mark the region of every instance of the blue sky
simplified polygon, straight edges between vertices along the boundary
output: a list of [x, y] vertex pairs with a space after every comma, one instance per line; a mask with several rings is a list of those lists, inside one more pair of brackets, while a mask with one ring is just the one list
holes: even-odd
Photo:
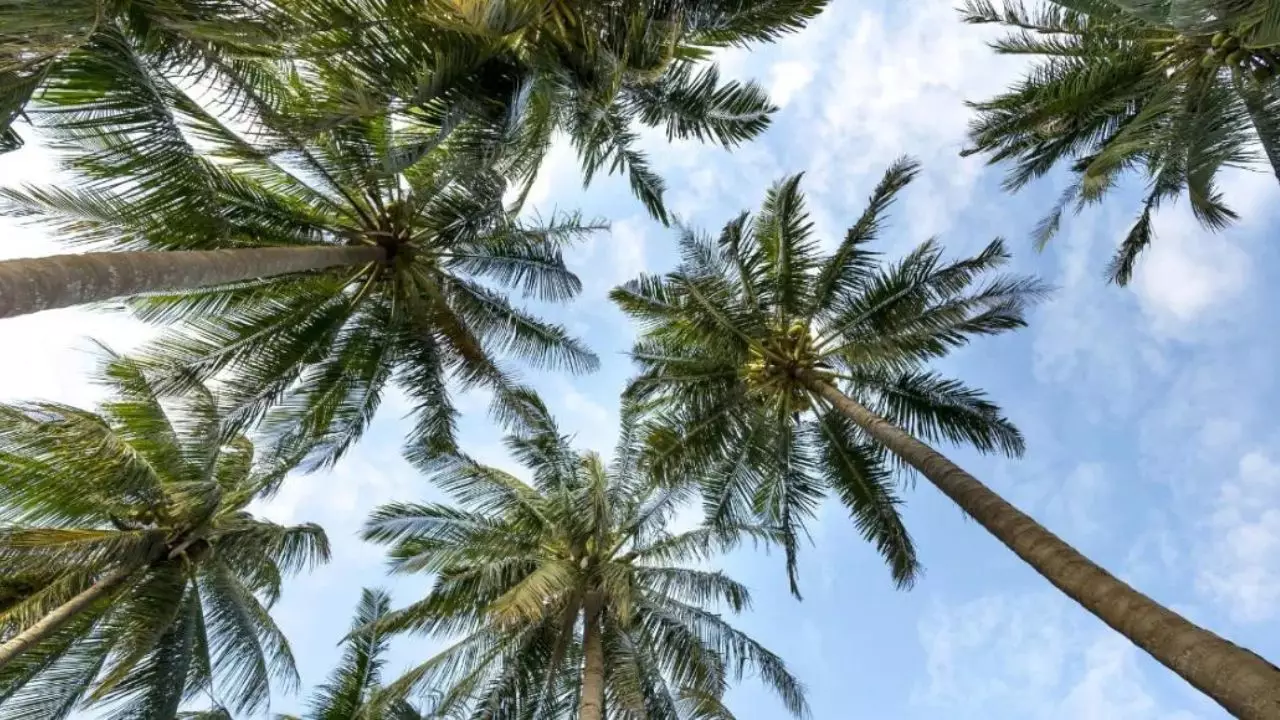
[[[968, 469], [1105, 567], [1196, 621], [1275, 660], [1280, 653], [1280, 434], [1269, 410], [1280, 403], [1280, 341], [1267, 319], [1280, 301], [1280, 258], [1267, 236], [1276, 229], [1279, 192], [1269, 173], [1230, 173], [1222, 182], [1244, 222], [1217, 237], [1199, 230], [1185, 207], [1170, 207], [1157, 217], [1158, 238], [1127, 291], [1104, 284], [1102, 268], [1136, 209], [1131, 188], [1109, 205], [1073, 219], [1046, 253], [1036, 254], [1026, 236], [1058, 192], [1052, 178], [1014, 197], [1000, 192], [998, 173], [959, 156], [968, 115], [962, 101], [987, 97], [1019, 74], [1019, 64], [990, 54], [983, 30], [958, 24], [950, 0], [916, 0], [910, 3], [837, 3], [806, 31], [777, 45], [721, 57], [725, 73], [766, 83], [782, 109], [766, 136], [734, 153], [651, 135], [646, 143], [669, 186], [669, 203], [689, 224], [711, 229], [758, 203], [771, 180], [802, 170], [817, 226], [829, 242], [852, 221], [887, 163], [904, 152], [922, 159], [925, 171], [896, 207], [881, 249], [894, 255], [936, 233], [953, 253], [973, 251], [997, 235], [1008, 237], [1019, 269], [1038, 273], [1059, 288], [1023, 332], [976, 344], [948, 359], [942, 368], [990, 392], [1027, 434], [1029, 451], [1021, 461], [953, 454]], [[906, 516], [928, 572], [912, 592], [894, 591], [882, 563], [858, 537], [841, 507], [828, 503], [811, 527], [814, 543], [801, 557], [803, 604], [789, 598], [779, 556], [740, 551], [722, 565], [754, 590], [755, 607], [736, 622], [783, 656], [806, 682], [816, 718], [1216, 718], [1223, 713], [1051, 588], [926, 484], [906, 490]], [[289, 584], [275, 615], [291, 637], [306, 688], [321, 681], [338, 656], [337, 645], [362, 586], [385, 586], [400, 605], [423, 593], [427, 578], [385, 578], [380, 548], [360, 543], [354, 535], [370, 508], [385, 501], [437, 498], [438, 494], [399, 457], [405, 407], [392, 398], [362, 445], [331, 473], [295, 478], [261, 512], [281, 521], [324, 523], [336, 548], [333, 563]], [[572, 154], [555, 149], [531, 199], [539, 209], [576, 209], [613, 220], [613, 227], [570, 256], [586, 287], [580, 301], [549, 313], [585, 337], [602, 357], [602, 371], [588, 377], [530, 375], [561, 422], [582, 447], [606, 451], [613, 445], [617, 396], [631, 370], [625, 355], [634, 331], [604, 297], [610, 287], [642, 271], [661, 272], [673, 264], [673, 233], [650, 221], [619, 178], [602, 179], [583, 193]], [[123, 316], [57, 311], [1, 322], [0, 400], [45, 397], [90, 404], [98, 392], [85, 383], [90, 335], [127, 350], [150, 332]], [[508, 464], [480, 397], [465, 398], [462, 440], [471, 453], [492, 464]], [[44, 255], [58, 250], [47, 235], [0, 220], [0, 257]], [[742, 720], [784, 718], [782, 706], [748, 680], [731, 694], [731, 706]], [[0, 157], [0, 183], [48, 178], [47, 157], [25, 151]], [[393, 667], [428, 657], [434, 642], [410, 637], [395, 643]], [[300, 711], [303, 697], [280, 695], [272, 711]]]

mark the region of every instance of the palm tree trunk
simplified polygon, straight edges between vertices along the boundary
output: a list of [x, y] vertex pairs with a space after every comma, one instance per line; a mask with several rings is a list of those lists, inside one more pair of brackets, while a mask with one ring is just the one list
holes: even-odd
[[47, 614], [38, 621], [0, 645], [0, 671], [26, 650], [36, 645], [59, 630], [83, 611], [113, 591], [132, 575], [135, 571], [145, 563], [140, 562], [120, 567], [104, 575], [89, 587]]
[[585, 602], [584, 613], [585, 624], [583, 641], [585, 657], [581, 692], [579, 720], [603, 720], [604, 686], [605, 674], [601, 614], [601, 601], [598, 594], [594, 594]]
[[1253, 720], [1275, 720], [1280, 717], [1280, 669], [1258, 655], [1193, 624], [1111, 575], [928, 445], [880, 417], [824, 381], [811, 375], [802, 378], [808, 387], [831, 403], [836, 409], [932, 482], [937, 488], [1057, 588], [1237, 717]]
[[0, 262], [0, 318], [149, 292], [191, 289], [336, 266], [352, 266], [381, 261], [385, 256], [384, 249], [374, 246], [252, 248], [206, 251], [149, 251], [72, 254]]

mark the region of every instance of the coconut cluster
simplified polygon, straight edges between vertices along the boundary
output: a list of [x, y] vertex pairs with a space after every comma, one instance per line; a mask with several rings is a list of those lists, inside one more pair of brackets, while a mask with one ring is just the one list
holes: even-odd
[[1275, 77], [1277, 67], [1280, 63], [1280, 56], [1268, 48], [1246, 48], [1241, 42], [1240, 38], [1225, 32], [1220, 32], [1211, 37], [1210, 46], [1201, 62], [1203, 67], [1211, 69], [1222, 67], [1228, 67], [1241, 74], [1247, 73], [1253, 80], [1259, 83], [1267, 82]]
[[806, 323], [797, 319], [784, 329], [780, 327], [759, 345], [751, 347], [749, 359], [743, 370], [743, 376], [751, 392], [764, 396], [780, 396], [790, 412], [801, 412], [811, 409], [812, 403], [809, 393], [798, 377], [802, 371], [829, 378], [830, 373], [817, 354], [814, 340]]

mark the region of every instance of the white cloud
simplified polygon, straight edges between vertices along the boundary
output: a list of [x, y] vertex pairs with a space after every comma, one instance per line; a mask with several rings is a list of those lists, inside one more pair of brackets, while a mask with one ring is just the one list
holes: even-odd
[[1156, 512], [1147, 522], [1147, 528], [1131, 542], [1122, 572], [1117, 574], [1132, 586], [1140, 588], [1152, 586], [1166, 579], [1179, 568], [1183, 557], [1180, 540], [1169, 528], [1168, 523], [1163, 513]]
[[[795, 102], [819, 137], [807, 162], [815, 187], [822, 189], [824, 200], [838, 209], [870, 192], [864, 178], [877, 178], [892, 159], [907, 153], [921, 158], [927, 171], [906, 200], [914, 242], [947, 229], [958, 210], [967, 205], [984, 161], [978, 158], [961, 159], [970, 113], [963, 102], [990, 96], [1016, 75], [1023, 62], [993, 54], [985, 44], [992, 34], [985, 29], [962, 26], [951, 0], [928, 0], [912, 4], [911, 12], [892, 17], [857, 4], [835, 7], [817, 21], [806, 39], [815, 55], [823, 58], [825, 71], [811, 83], [813, 90]], [[909, 49], [929, 46], [927, 55]]]
[[[525, 202], [525, 206], [548, 215], [550, 209], [542, 207], [563, 182], [572, 182], [576, 186], [581, 183], [581, 178], [577, 155], [565, 136], [557, 135], [553, 140], [550, 148], [536, 175]], [[514, 199], [515, 193], [509, 191], [509, 196], [503, 199], [508, 202]]]
[[[1039, 452], [1036, 456], [1015, 464], [997, 466], [988, 477], [993, 489], [1023, 511], [1035, 518], [1052, 531], [1087, 554], [1113, 538], [1113, 515], [1109, 504], [1113, 496], [1111, 472], [1107, 465], [1094, 461], [1077, 461], [1063, 462], [1050, 460], [1066, 450], [1051, 443], [1036, 443]], [[1078, 448], [1072, 454], [1081, 455]]]
[[919, 635], [926, 658], [927, 680], [918, 683], [912, 699], [919, 706], [944, 710], [948, 719], [1014, 717], [1030, 720], [1162, 720], [1195, 718], [1188, 708], [1167, 707], [1153, 696], [1143, 669], [1139, 665], [1140, 651], [1112, 631], [1088, 620], [1083, 611], [1059, 596], [1045, 593], [988, 595], [962, 604], [935, 604], [919, 623]]
[[1060, 268], [1057, 276], [1050, 279], [1058, 290], [1034, 317], [1034, 370], [1037, 380], [1069, 386], [1076, 392], [1098, 402], [1086, 403], [1083, 409], [1094, 420], [1127, 414], [1133, 410], [1135, 392], [1142, 383], [1168, 374], [1166, 350], [1149, 331], [1133, 293], [1104, 283], [1102, 276], [1104, 261], [1111, 251], [1110, 242], [1122, 232], [1120, 223], [1108, 222], [1101, 212], [1074, 217], [1064, 233], [1051, 247]]
[[808, 86], [813, 79], [815, 73], [813, 65], [799, 60], [788, 60], [776, 64], [770, 68], [768, 89], [770, 98], [779, 108], [786, 107], [795, 95]]
[[[0, 401], [43, 399], [69, 403], [89, 409], [103, 396], [102, 390], [91, 381], [91, 374], [98, 362], [97, 351], [90, 339], [96, 339], [118, 352], [128, 352], [154, 335], [155, 330], [119, 312], [92, 312], [81, 309], [60, 309], [0, 320], [0, 333], [5, 351], [0, 356]], [[56, 243], [51, 235], [42, 228], [12, 218], [0, 217], [0, 260], [50, 256], [74, 251]], [[55, 176], [51, 153], [38, 151], [33, 142], [21, 150], [0, 156], [0, 186], [50, 183]]]
[[611, 395], [602, 403], [578, 390], [567, 380], [558, 377], [554, 382], [552, 390], [546, 394], [553, 413], [562, 431], [572, 437], [572, 443], [576, 449], [596, 451], [606, 458], [610, 458], [616, 443], [618, 420], [615, 410], [615, 398]]
[[611, 236], [607, 240], [612, 268], [610, 287], [630, 280], [647, 270], [646, 255], [645, 218], [635, 216], [611, 224]]
[[1104, 467], [1097, 463], [1080, 463], [1059, 483], [1055, 484], [1046, 506], [1046, 515], [1051, 526], [1059, 529], [1059, 533], [1076, 540], [1106, 531], [1098, 520], [1101, 508], [1108, 495], [1109, 487]]
[[1237, 476], [1223, 484], [1205, 526], [1209, 540], [1201, 550], [1197, 580], [1199, 590], [1226, 609], [1235, 620], [1242, 622], [1259, 622], [1275, 617], [1280, 600], [1280, 464], [1264, 453], [1250, 452], [1240, 459]]
[[1219, 313], [1231, 309], [1253, 282], [1250, 253], [1236, 241], [1240, 229], [1263, 226], [1280, 198], [1272, 173], [1231, 170], [1223, 173], [1220, 184], [1229, 204], [1241, 217], [1236, 231], [1212, 232], [1199, 224], [1185, 202], [1160, 210], [1154, 221], [1155, 241], [1139, 260], [1134, 279], [1134, 287], [1155, 333], [1184, 336]]
[[1137, 666], [1138, 651], [1123, 637], [1107, 631], [1088, 645], [1083, 658], [1084, 672], [1074, 683], [1051, 716], [1064, 719], [1086, 718], [1102, 720], [1109, 718], [1128, 720], [1142, 718], [1159, 718], [1163, 720], [1190, 720], [1196, 716], [1185, 709], [1163, 709], [1144, 687], [1141, 670]]
[[52, 400], [91, 409], [95, 402], [104, 397], [104, 390], [93, 382], [92, 375], [98, 364], [99, 353], [92, 340], [96, 339], [120, 354], [128, 352], [154, 335], [153, 329], [118, 313], [95, 313], [83, 310], [55, 310], [14, 318], [0, 319], [0, 333], [6, 351], [0, 355], [0, 401], [29, 400]]
[[1153, 333], [1175, 335], [1217, 309], [1228, 307], [1240, 296], [1251, 280], [1247, 254], [1223, 235], [1210, 233], [1197, 224], [1188, 210], [1160, 214], [1156, 224], [1157, 238], [1139, 260], [1133, 285], [1144, 311], [1151, 321]]

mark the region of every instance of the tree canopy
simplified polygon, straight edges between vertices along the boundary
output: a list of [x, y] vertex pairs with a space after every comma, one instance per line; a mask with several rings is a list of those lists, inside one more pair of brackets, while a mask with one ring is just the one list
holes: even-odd
[[998, 53], [1039, 57], [1025, 77], [1004, 94], [971, 105], [978, 113], [971, 126], [972, 153], [986, 153], [992, 163], [1012, 163], [1004, 187], [1015, 191], [1057, 167], [1068, 168], [1073, 178], [1056, 205], [1035, 229], [1036, 245], [1043, 246], [1058, 232], [1065, 212], [1102, 201], [1133, 171], [1142, 174], [1146, 185], [1142, 208], [1107, 269], [1110, 280], [1122, 285], [1130, 280], [1138, 255], [1153, 242], [1153, 213], [1164, 204], [1183, 195], [1204, 228], [1218, 230], [1238, 219], [1216, 182], [1220, 171], [1266, 159], [1280, 179], [1280, 48], [1266, 22], [1250, 20], [1261, 12], [1275, 23], [1274, 3], [1183, 2], [1131, 0], [1055, 0], [1032, 9], [1013, 2], [998, 6], [989, 0], [967, 0], [961, 14], [967, 23], [1006, 25], [1014, 33], [992, 44]]
[[393, 698], [427, 686], [443, 693], [437, 712], [463, 707], [492, 718], [563, 717], [573, 715], [583, 684], [578, 672], [584, 661], [584, 629], [600, 613], [606, 718], [672, 718], [733, 717], [722, 701], [729, 682], [752, 672], [797, 716], [807, 713], [802, 688], [780, 658], [723, 620], [716, 608], [739, 612], [751, 604], [747, 589], [723, 573], [690, 566], [731, 548], [745, 536], [770, 541], [772, 530], [752, 524], [734, 528], [675, 530], [670, 527], [686, 493], [659, 489], [638, 465], [642, 442], [628, 414], [613, 462], [573, 450], [539, 401], [529, 395], [505, 442], [513, 457], [529, 472], [530, 482], [462, 455], [439, 458], [423, 469], [457, 504], [395, 503], [377, 509], [366, 525], [365, 539], [389, 545], [393, 573], [434, 573], [434, 585], [428, 596], [388, 615], [382, 624], [388, 631], [429, 633], [449, 640], [449, 647], [388, 686]]
[[883, 228], [885, 212], [918, 171], [915, 161], [902, 158], [886, 171], [863, 212], [831, 253], [822, 253], [800, 189], [800, 175], [775, 183], [756, 214], [743, 213], [725, 225], [717, 239], [687, 228], [679, 236], [681, 260], [671, 273], [641, 276], [614, 290], [611, 297], [643, 330], [631, 354], [639, 369], [626, 394], [649, 410], [650, 454], [646, 461], [657, 473], [674, 472], [679, 481], [700, 480], [706, 521], [713, 527], [762, 519], [780, 528], [792, 590], [799, 595], [797, 560], [806, 522], [829, 492], [838, 496], [862, 534], [885, 557], [897, 585], [910, 586], [921, 570], [916, 550], [899, 512], [898, 460], [797, 379], [800, 371], [816, 374], [898, 426], [923, 439], [968, 445], [980, 451], [1021, 455], [1023, 435], [982, 392], [929, 369], [928, 364], [977, 337], [1022, 328], [1026, 307], [1046, 291], [1035, 279], [997, 272], [1010, 259], [999, 239], [972, 256], [947, 262], [940, 244], [931, 239], [892, 263], [870, 248]]
[[255, 498], [279, 484], [289, 463], [255, 457], [253, 445], [242, 435], [228, 435], [217, 397], [200, 388], [180, 397], [162, 394], [138, 362], [109, 356], [101, 378], [114, 394], [94, 413], [55, 403], [0, 405], [0, 565], [5, 575], [29, 580], [0, 610], [0, 639], [7, 640], [114, 572], [126, 578], [0, 670], [0, 712], [10, 720], [56, 720], [85, 705], [101, 706], [109, 720], [173, 717], [182, 702], [209, 693], [240, 712], [265, 708], [272, 687], [289, 690], [298, 683], [289, 644], [268, 613], [288, 575], [328, 559], [326, 534], [316, 525], [283, 526], [254, 517], [245, 508]]
[[[541, 320], [509, 299], [509, 290], [540, 301], [562, 302], [577, 295], [581, 283], [564, 264], [562, 248], [600, 225], [583, 223], [572, 213], [532, 224], [517, 220], [502, 201], [507, 184], [489, 138], [480, 130], [456, 131], [445, 145], [394, 172], [395, 158], [418, 135], [385, 113], [346, 121], [304, 138], [294, 133], [297, 118], [313, 117], [332, 88], [294, 76], [279, 88], [275, 111], [259, 115], [248, 130], [218, 115], [165, 76], [150, 71], [126, 43], [113, 49], [117, 73], [85, 72], [86, 83], [108, 78], [110, 90], [35, 111], [58, 139], [73, 185], [1, 190], [8, 211], [47, 224], [67, 243], [126, 250], [205, 250], [255, 247], [318, 248], [351, 245], [382, 248], [381, 262], [266, 278], [225, 286], [136, 298], [131, 303], [138, 316], [169, 330], [143, 355], [176, 369], [177, 379], [229, 378], [223, 391], [234, 417], [249, 425], [275, 408], [267, 422], [272, 442], [313, 446], [310, 467], [332, 463], [358, 439], [381, 403], [387, 384], [397, 380], [415, 408], [408, 452], [428, 454], [452, 447], [454, 415], [448, 382], [499, 389], [511, 383], [508, 359], [581, 373], [596, 368], [596, 356], [562, 327]], [[108, 56], [105, 47], [84, 61]]]

